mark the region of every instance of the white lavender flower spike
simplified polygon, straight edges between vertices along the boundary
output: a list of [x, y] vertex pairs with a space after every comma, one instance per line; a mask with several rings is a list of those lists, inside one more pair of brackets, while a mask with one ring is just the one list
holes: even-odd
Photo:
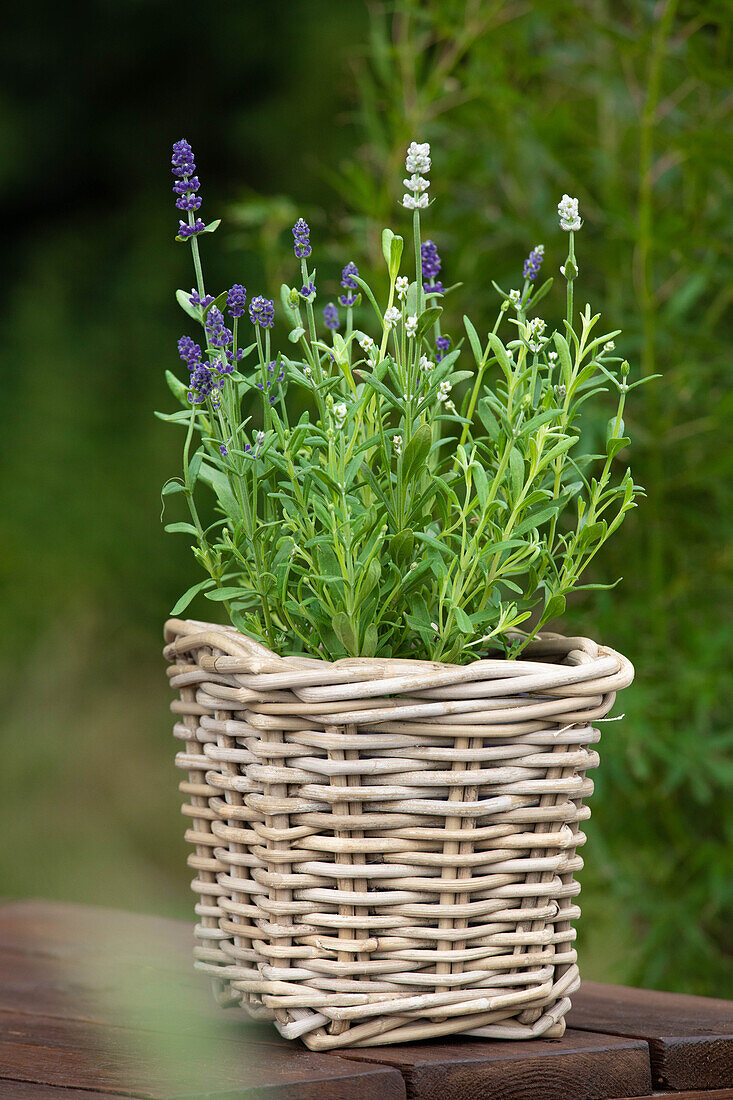
[[384, 324], [385, 328], [390, 328], [397, 324], [402, 316], [400, 310], [395, 307], [390, 307], [385, 311], [384, 318]]
[[404, 179], [403, 183], [408, 193], [403, 196], [402, 203], [403, 207], [414, 210], [428, 207], [428, 197], [426, 192], [429, 187], [429, 181], [423, 177], [430, 171], [431, 165], [429, 143], [417, 143], [413, 141], [408, 149], [405, 163], [407, 172], [410, 173], [410, 178]]
[[560, 227], [566, 231], [574, 231], [580, 229], [582, 225], [582, 221], [579, 215], [578, 200], [565, 194], [558, 205], [558, 213], [560, 220]]
[[345, 403], [341, 403], [334, 405], [333, 410], [334, 425], [337, 431], [343, 427], [347, 414], [347, 407]]

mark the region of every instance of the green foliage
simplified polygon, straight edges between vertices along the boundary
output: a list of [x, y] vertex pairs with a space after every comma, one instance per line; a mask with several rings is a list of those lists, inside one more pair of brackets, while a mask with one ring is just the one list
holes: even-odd
[[[457, 184], [438, 190], [432, 229], [451, 279], [463, 281], [462, 304], [474, 315], [490, 278], [512, 286], [529, 244], [544, 237], [545, 212], [554, 195], [576, 189], [585, 213], [583, 279], [596, 306], [625, 322], [619, 353], [640, 361], [643, 378], [661, 371], [663, 380], [642, 390], [629, 415], [635, 469], [649, 497], [591, 566], [591, 579], [624, 575], [618, 590], [597, 594], [591, 610], [582, 599], [571, 599], [566, 622], [570, 632], [585, 632], [624, 651], [637, 665], [637, 683], [624, 694], [625, 721], [605, 728], [584, 890], [586, 918], [580, 928], [598, 977], [728, 996], [733, 978], [731, 839], [730, 717], [723, 700], [731, 696], [731, 602], [731, 358], [733, 151], [730, 96], [733, 11], [729, 6], [676, 3], [616, 5], [607, 0], [529, 5], [405, 0], [390, 14], [374, 13], [369, 49], [355, 66], [359, 155], [328, 176], [348, 211], [343, 239], [376, 240], [378, 227], [399, 200], [396, 167], [404, 143], [416, 132], [431, 140], [440, 176]], [[585, 407], [586, 428], [601, 444], [611, 411]], [[460, 322], [447, 301], [443, 330], [457, 330]], [[549, 243], [546, 264], [555, 273], [563, 259]]]
[[[0, 163], [0, 185], [6, 217], [3, 364], [8, 410], [3, 468], [3, 605], [7, 679], [4, 733], [11, 757], [2, 799], [10, 834], [1, 867], [8, 896], [47, 896], [188, 915], [187, 876], [171, 759], [169, 693], [156, 663], [162, 619], [191, 578], [187, 540], [157, 530], [157, 488], [177, 461], [177, 433], [162, 433], [148, 411], [168, 398], [159, 370], [182, 328], [168, 288], [181, 282], [182, 257], [167, 235], [176, 217], [164, 201], [159, 159], [171, 138], [185, 133], [207, 164], [205, 199], [237, 197], [236, 211], [203, 247], [220, 286], [226, 270], [248, 286], [276, 287], [290, 277], [287, 248], [292, 223], [302, 210], [319, 240], [319, 279], [337, 294], [338, 272], [352, 253], [369, 257], [380, 302], [388, 282], [379, 231], [397, 218], [403, 148], [415, 133], [433, 142], [436, 184], [430, 231], [443, 255], [445, 283], [463, 282], [459, 310], [444, 300], [443, 332], [464, 334], [461, 313], [482, 317], [490, 281], [515, 287], [528, 246], [546, 237], [548, 212], [563, 190], [579, 194], [585, 217], [581, 278], [594, 308], [625, 323], [618, 353], [664, 379], [640, 390], [628, 413], [634, 470], [649, 495], [589, 567], [591, 579], [625, 577], [619, 588], [570, 599], [564, 628], [615, 645], [633, 659], [638, 678], [618, 701], [625, 720], [604, 725], [589, 832], [579, 929], [583, 976], [730, 996], [733, 921], [729, 753], [731, 505], [732, 153], [730, 105], [732, 6], [683, 2], [662, 22], [668, 3], [550, 0], [537, 4], [426, 0], [363, 33], [367, 5], [301, 0], [278, 6], [232, 5], [226, 22], [200, 20], [184, 47], [171, 31], [182, 8], [162, 0], [154, 5], [119, 5], [111, 21], [102, 7], [13, 6], [4, 13], [1, 129], [9, 154]], [[200, 595], [182, 613], [214, 618], [225, 609]], [[586, 420], [601, 451], [611, 407]], [[545, 267], [557, 277], [563, 257], [548, 237]], [[542, 303], [549, 324], [560, 324], [558, 298]], [[278, 65], [262, 62], [276, 43]], [[408, 217], [393, 227], [407, 235]]]
[[[232, 364], [242, 322], [235, 317], [226, 347], [218, 334], [227, 294], [220, 294], [207, 309], [191, 306], [190, 295], [177, 291], [179, 306], [202, 326], [206, 366], [195, 366], [214, 384], [191, 392], [168, 373], [169, 387], [188, 411], [162, 418], [187, 425], [182, 479], [166, 482], [162, 496], [183, 495], [192, 521], [168, 523], [165, 531], [194, 536], [194, 552], [211, 579], [193, 586], [176, 605], [177, 614], [199, 593], [224, 605], [233, 625], [281, 653], [303, 652], [335, 659], [344, 656], [414, 657], [453, 662], [470, 660], [493, 645], [514, 657], [540, 628], [564, 610], [567, 596], [580, 589], [583, 573], [632, 508], [638, 491], [628, 471], [615, 475], [616, 456], [627, 445], [623, 417], [630, 367], [613, 354], [615, 332], [600, 334], [589, 306], [576, 318], [573, 307], [574, 231], [568, 232], [567, 309], [563, 333], [546, 334], [545, 321], [532, 316], [534, 283], [527, 277], [522, 290], [504, 294], [485, 346], [469, 318], [463, 318], [475, 364], [460, 370], [461, 347], [441, 357], [440, 325], [445, 293], [423, 283], [421, 261], [413, 283], [399, 273], [404, 240], [387, 229], [381, 234], [390, 287], [383, 308], [363, 277], [357, 281], [377, 315], [379, 345], [353, 323], [367, 324], [371, 310], [357, 299], [346, 306], [346, 335], [332, 330], [330, 344], [318, 335], [311, 297], [283, 284], [280, 295], [295, 350], [272, 357], [270, 329], [255, 325], [256, 341]], [[606, 390], [608, 382], [618, 390], [618, 408], [606, 431], [603, 456], [584, 448], [579, 408]], [[221, 519], [205, 529], [198, 514], [203, 487], [213, 493]], [[286, 385], [304, 395], [307, 408], [293, 424], [294, 400]], [[414, 209], [414, 256], [421, 256], [421, 214]], [[201, 297], [204, 289], [196, 237], [190, 242]], [[316, 282], [303, 259], [300, 274], [304, 287]], [[427, 145], [406, 159], [422, 156], [428, 172]], [[455, 387], [464, 393], [459, 408], [451, 395]], [[248, 429], [255, 415], [263, 427], [255, 433]], [[518, 630], [534, 614], [534, 625]]]

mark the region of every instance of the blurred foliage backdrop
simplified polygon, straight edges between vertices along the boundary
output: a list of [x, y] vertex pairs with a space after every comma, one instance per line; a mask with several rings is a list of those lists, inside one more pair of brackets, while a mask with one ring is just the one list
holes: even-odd
[[440, 245], [444, 282], [465, 284], [447, 303], [447, 330], [457, 339], [461, 312], [494, 317], [492, 281], [517, 286], [524, 256], [538, 240], [546, 244], [548, 273], [565, 259], [554, 208], [563, 191], [578, 195], [586, 222], [578, 241], [580, 305], [587, 300], [625, 333], [616, 344], [637, 371], [664, 377], [634, 393], [629, 420], [635, 442], [629, 457], [648, 494], [597, 566], [596, 580], [625, 579], [613, 592], [587, 594], [569, 608], [562, 627], [620, 647], [637, 664], [637, 681], [621, 700], [625, 721], [605, 725], [583, 885], [579, 943], [586, 977], [722, 995], [733, 991], [733, 735], [731, 731], [731, 413], [733, 8], [727, 3], [630, 0], [415, 0], [383, 8], [331, 0], [209, 6], [205, 22], [191, 0], [89, 1], [75, 7], [15, 7], [6, 14], [0, 52], [0, 187], [3, 215], [2, 373], [7, 413], [2, 471], [4, 838], [0, 878], [6, 896], [47, 896], [189, 916], [190, 909], [161, 645], [161, 624], [178, 594], [198, 576], [184, 541], [161, 533], [159, 487], [178, 466], [178, 437], [152, 418], [151, 409], [170, 407], [162, 369], [176, 366], [175, 340], [184, 328], [171, 289], [191, 282], [187, 253], [177, 244], [168, 166], [170, 142], [185, 135], [196, 151], [207, 219], [224, 214], [225, 224], [204, 246], [210, 287], [240, 281], [257, 294], [292, 276], [289, 227], [299, 213], [312, 223], [321, 286], [334, 297], [340, 268], [349, 258], [377, 260], [381, 224], [409, 231], [398, 203], [404, 147], [413, 137], [433, 143], [433, 191], [426, 232]]

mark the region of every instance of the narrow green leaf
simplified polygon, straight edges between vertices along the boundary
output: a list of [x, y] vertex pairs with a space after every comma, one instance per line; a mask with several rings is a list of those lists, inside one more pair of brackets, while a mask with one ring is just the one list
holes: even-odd
[[189, 406], [187, 395], [190, 389], [169, 370], [165, 370], [165, 375], [166, 381], [171, 392], [182, 405]]
[[524, 484], [525, 466], [524, 458], [517, 447], [512, 447], [509, 457], [509, 465], [512, 482], [513, 493], [516, 498], [519, 494]]
[[223, 587], [206, 593], [207, 598], [215, 602], [223, 602], [232, 600], [236, 598], [240, 598], [247, 595], [246, 591], [239, 587]]
[[427, 424], [421, 424], [406, 446], [403, 459], [402, 470], [404, 480], [408, 481], [422, 470], [430, 451], [432, 440], [432, 427]]
[[554, 594], [546, 603], [542, 613], [539, 625], [541, 626], [564, 613], [566, 605], [566, 599], [564, 595], [560, 594]]
[[197, 594], [201, 593], [214, 586], [214, 579], [208, 578], [190, 587], [179, 599], [172, 608], [170, 614], [175, 617], [187, 608]]
[[568, 344], [564, 336], [558, 332], [555, 332], [554, 337], [556, 347], [558, 352], [561, 368], [561, 375], [563, 384], [569, 389], [572, 376], [572, 361]]
[[468, 615], [461, 607], [454, 605], [453, 608], [453, 614], [459, 629], [463, 633], [470, 635], [474, 633], [474, 627]]
[[489, 344], [493, 353], [496, 358], [502, 372], [508, 380], [512, 376], [513, 368], [503, 344], [497, 335], [489, 332], [488, 337]]
[[349, 655], [355, 656], [358, 650], [357, 637], [352, 623], [347, 614], [342, 611], [338, 611], [333, 618], [333, 628], [338, 638]]
[[201, 315], [199, 307], [194, 306], [190, 303], [191, 291], [185, 291], [179, 288], [175, 293], [176, 299], [179, 305], [188, 316], [200, 323], [201, 319]]
[[195, 537], [198, 535], [195, 527], [189, 523], [183, 522], [176, 522], [165, 525], [164, 530], [167, 533], [183, 533], [192, 535]]
[[436, 322], [443, 312], [442, 307], [437, 306], [433, 306], [424, 310], [418, 319], [417, 334], [417, 338], [422, 337]]
[[464, 325], [466, 329], [469, 341], [477, 366], [481, 366], [483, 362], [484, 354], [478, 335], [472, 323], [465, 314], [463, 317]]
[[477, 462], [473, 462], [471, 467], [474, 483], [475, 484], [480, 506], [483, 512], [487, 505], [489, 494], [489, 488], [488, 481], [485, 470], [481, 464]]
[[370, 623], [367, 627], [365, 631], [361, 649], [361, 655], [365, 657], [373, 657], [376, 651], [378, 640], [378, 634], [377, 629], [374, 623]]
[[412, 531], [405, 529], [393, 536], [390, 543], [391, 552], [394, 560], [399, 566], [403, 566], [412, 558], [415, 538]]

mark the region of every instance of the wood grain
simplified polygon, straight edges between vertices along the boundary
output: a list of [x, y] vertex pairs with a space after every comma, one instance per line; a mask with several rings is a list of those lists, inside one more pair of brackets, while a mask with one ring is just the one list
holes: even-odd
[[3, 1100], [108, 1100], [108, 1095], [97, 1091], [61, 1088], [53, 1086], [17, 1081], [1, 1080], [0, 1085], [1, 1093]]
[[652, 1091], [647, 1047], [645, 1042], [569, 1031], [560, 1039], [515, 1043], [457, 1038], [445, 1043], [432, 1042], [378, 1049], [348, 1051], [349, 1060], [372, 1059], [399, 1069], [407, 1082], [407, 1096], [419, 1100], [536, 1100], [591, 1100], [598, 1097], [637, 1096]]
[[225, 1093], [246, 1097], [264, 1089], [276, 1100], [301, 1100], [311, 1096], [320, 1100], [330, 1095], [347, 1100], [371, 1100], [375, 1095], [388, 1100], [404, 1100], [404, 1085], [398, 1072], [385, 1066], [352, 1064], [341, 1058], [317, 1054], [285, 1044], [250, 1043], [244, 1038], [238, 1043], [208, 1037], [202, 1042], [192, 1035], [179, 1035], [176, 1041], [129, 1029], [20, 1013], [0, 1012], [0, 1079], [9, 1080], [164, 1100], [185, 1096]]
[[658, 1091], [644, 1097], [633, 1098], [625, 1097], [617, 1100], [666, 1100], [712, 1100], [733, 1100], [733, 1087], [724, 1089], [681, 1091]]
[[[321, 1053], [279, 1038], [269, 1025], [249, 1022], [238, 1009], [223, 1010], [214, 1004], [206, 977], [192, 970], [189, 958], [190, 933], [187, 923], [72, 905], [25, 902], [0, 907], [0, 1100], [97, 1100], [112, 1095], [146, 1097], [150, 1100], [406, 1100], [632, 1100], [733, 1100], [733, 1064], [727, 1039], [733, 1030], [733, 1005], [727, 1002], [584, 983], [570, 1018], [574, 1024], [561, 1039], [506, 1042], [466, 1037], [427, 1042]], [[674, 1084], [704, 1071], [717, 1082], [709, 1092], [701, 1084]], [[668, 1077], [662, 1087], [652, 1075], [648, 1047]]]
[[568, 1018], [569, 1027], [590, 1031], [602, 1031], [621, 1036], [644, 1038], [649, 1044], [654, 1085], [666, 1090], [733, 1088], [733, 1002], [716, 999], [584, 982], [573, 1000], [573, 1007]]

